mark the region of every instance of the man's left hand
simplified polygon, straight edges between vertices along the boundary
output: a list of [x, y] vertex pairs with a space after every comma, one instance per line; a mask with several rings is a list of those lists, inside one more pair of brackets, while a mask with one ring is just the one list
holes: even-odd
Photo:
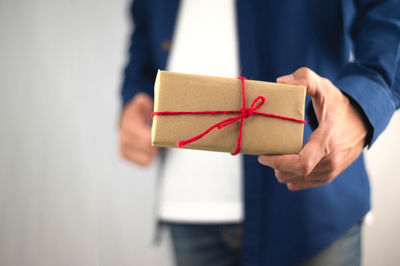
[[318, 126], [309, 138], [307, 142], [299, 154], [281, 155], [261, 155], [257, 158], [261, 164], [274, 168], [276, 177], [279, 182], [286, 184], [290, 190], [295, 191], [324, 185], [329, 183], [349, 166], [360, 154], [364, 148], [367, 129], [361, 116], [355, 107], [351, 104], [349, 99], [336, 87], [327, 79], [319, 76], [308, 68], [301, 68], [292, 74], [278, 78], [276, 82], [304, 86], [307, 88], [307, 93], [311, 98], [314, 109], [318, 122]]

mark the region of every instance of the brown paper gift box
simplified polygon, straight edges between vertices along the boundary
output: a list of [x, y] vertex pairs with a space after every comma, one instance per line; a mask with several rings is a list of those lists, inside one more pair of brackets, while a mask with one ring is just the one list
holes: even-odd
[[[197, 75], [176, 73], [159, 70], [157, 76], [154, 89], [154, 112], [173, 111], [207, 111], [240, 110], [242, 106], [242, 92], [241, 81], [237, 79]], [[302, 147], [303, 131], [304, 127], [302, 123], [257, 115], [253, 115], [244, 119], [240, 153], [247, 154], [283, 154], [298, 153]], [[257, 111], [303, 120], [305, 103], [305, 87], [250, 80], [245, 80], [245, 99], [246, 107], [250, 107], [255, 98], [261, 95], [266, 98], [266, 102]], [[191, 138], [201, 133], [213, 125], [225, 119], [239, 115], [237, 114], [186, 114], [182, 115], [157, 115], [153, 117], [152, 132], [152, 145], [163, 147], [177, 147], [177, 142]], [[214, 129], [202, 138], [184, 146], [183, 148], [225, 152], [233, 152], [236, 148], [240, 121], [220, 129]]]

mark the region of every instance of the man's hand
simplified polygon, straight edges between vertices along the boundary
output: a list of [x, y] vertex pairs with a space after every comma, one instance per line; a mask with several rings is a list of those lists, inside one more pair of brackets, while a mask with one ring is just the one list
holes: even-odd
[[122, 113], [120, 131], [120, 150], [123, 157], [128, 160], [144, 166], [150, 164], [158, 152], [157, 148], [151, 145], [151, 128], [149, 127], [149, 123], [153, 109], [153, 101], [147, 94], [139, 93], [128, 103]]
[[327, 79], [319, 76], [308, 68], [301, 68], [292, 74], [278, 78], [276, 82], [304, 86], [307, 88], [307, 93], [311, 98], [314, 109], [319, 125], [312, 134], [299, 154], [283, 155], [262, 155], [258, 157], [260, 163], [274, 168], [276, 177], [280, 183], [286, 184], [289, 189], [293, 191], [305, 189], [324, 185], [329, 183], [352, 163], [360, 154], [363, 150], [367, 133], [367, 129], [360, 114], [352, 105], [347, 97]]

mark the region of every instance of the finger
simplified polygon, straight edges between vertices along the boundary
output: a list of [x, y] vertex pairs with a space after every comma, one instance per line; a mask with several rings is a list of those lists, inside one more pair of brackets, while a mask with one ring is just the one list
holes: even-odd
[[132, 150], [149, 154], [150, 155], [158, 154], [157, 153], [157, 148], [152, 146], [150, 142], [139, 141], [138, 139], [134, 140], [133, 140], [130, 138], [126, 138], [125, 136], [121, 136], [120, 141], [121, 141], [120, 145], [122, 150], [123, 149]]
[[260, 163], [271, 167], [277, 170], [286, 172], [291, 173], [295, 175], [301, 176], [305, 176], [309, 175], [325, 155], [325, 151], [326, 151], [324, 142], [323, 135], [319, 129], [317, 128], [311, 135], [308, 141], [300, 152], [299, 154], [279, 155], [260, 155], [258, 159]]
[[334, 171], [329, 171], [328, 173], [317, 175], [315, 180], [309, 181], [307, 180], [302, 182], [298, 182], [288, 183], [286, 184], [289, 190], [294, 191], [302, 190], [310, 188], [314, 188], [320, 186], [328, 184], [338, 175], [343, 170], [339, 169], [338, 169]]
[[137, 149], [143, 151], [150, 151], [154, 149], [154, 148], [151, 144], [151, 135], [150, 130], [145, 129], [145, 130], [141, 132], [133, 131], [134, 132], [123, 130], [120, 134], [120, 145], [129, 147], [133, 149]]
[[289, 190], [293, 191], [297, 191], [306, 189], [318, 187], [324, 185], [325, 185], [330, 182], [320, 181], [313, 181], [309, 182], [291, 183], [286, 184]]
[[146, 166], [150, 164], [155, 156], [148, 153], [141, 152], [136, 150], [122, 149], [121, 150], [121, 155], [126, 159], [142, 166]]
[[281, 182], [286, 183], [290, 182], [294, 182], [294, 180], [305, 179], [309, 181], [312, 181], [314, 177], [328, 173], [334, 170], [335, 169], [327, 168], [320, 168], [319, 163], [308, 176], [300, 176], [292, 173], [276, 170], [275, 171], [275, 175], [277, 179]]
[[134, 136], [144, 136], [150, 139], [151, 135], [151, 128], [148, 123], [143, 121], [137, 114], [133, 115], [132, 115], [123, 121], [122, 120], [120, 131], [133, 137]]
[[301, 182], [305, 181], [305, 176], [302, 176], [291, 173], [278, 170], [275, 170], [275, 177], [276, 177], [278, 182], [284, 184], [291, 182]]
[[120, 131], [121, 133], [133, 138], [146, 139], [150, 139], [151, 133], [151, 129], [149, 126], [136, 123], [130, 123], [132, 124], [123, 125]]
[[302, 180], [311, 181], [315, 181], [320, 180], [319, 177], [322, 176], [339, 168], [340, 164], [336, 163], [340, 161], [338, 158], [339, 158], [338, 154], [332, 155], [334, 154], [329, 154], [331, 155], [326, 156], [315, 166], [313, 170], [309, 175], [305, 176], [301, 176], [288, 172], [277, 170], [275, 170], [275, 175], [279, 182], [283, 183], [298, 182]]
[[137, 147], [133, 145], [132, 146], [128, 145], [125, 145], [124, 147], [125, 149], [130, 150], [136, 151], [148, 154], [152, 156], [157, 154], [158, 152], [158, 148], [151, 145], [144, 147]]
[[142, 116], [136, 114], [132, 115], [128, 117], [122, 121], [121, 126], [121, 131], [140, 135], [140, 134], [145, 135], [151, 135], [151, 128], [148, 123], [148, 120], [145, 122], [143, 118], [139, 118]]
[[328, 179], [327, 177], [332, 170], [327, 170], [319, 171], [321, 170], [316, 171], [315, 168], [309, 175], [305, 176], [294, 175], [294, 174], [275, 170], [275, 175], [279, 183], [285, 184], [290, 183], [296, 183], [303, 182], [308, 181], [306, 182], [313, 181], [324, 181]]
[[289, 179], [285, 179], [277, 178], [277, 181], [282, 184], [293, 183], [305, 182], [305, 177], [303, 176], [294, 176]]
[[325, 181], [330, 180], [336, 177], [341, 169], [345, 168], [343, 164], [344, 160], [344, 157], [348, 156], [349, 151], [339, 152], [334, 152], [326, 156], [318, 163], [310, 174], [306, 176], [299, 176], [292, 173], [276, 170], [275, 171], [275, 175], [280, 183], [296, 183], [306, 181]]
[[323, 175], [337, 170], [338, 169], [342, 167], [343, 161], [344, 156], [348, 153], [347, 151], [343, 152], [343, 151], [338, 152], [334, 151], [333, 152], [323, 158], [315, 168], [313, 172], [309, 175], [311, 175], [315, 177], [319, 175]]
[[278, 181], [282, 182], [286, 182], [294, 178], [301, 177], [297, 175], [289, 172], [287, 172], [280, 170], [275, 170], [275, 176], [278, 180]]

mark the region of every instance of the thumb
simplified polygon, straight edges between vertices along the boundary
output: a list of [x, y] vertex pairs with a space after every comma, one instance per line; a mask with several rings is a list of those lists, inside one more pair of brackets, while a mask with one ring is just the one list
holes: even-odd
[[140, 118], [144, 123], [148, 123], [150, 121], [152, 112], [153, 112], [153, 101], [149, 95], [142, 93], [136, 96], [133, 102], [134, 106], [134, 110], [133, 110]]
[[304, 67], [297, 69], [294, 73], [277, 78], [277, 82], [287, 84], [304, 86], [307, 90], [307, 94], [313, 98], [318, 96], [320, 93], [319, 88], [320, 88], [319, 84], [321, 83], [322, 78], [314, 72], [308, 68]]
[[300, 68], [293, 73], [292, 74], [280, 77], [277, 80], [278, 83], [282, 83], [294, 85], [298, 85], [306, 87], [307, 93], [311, 98], [315, 114], [319, 124], [321, 124], [321, 119], [326, 108], [326, 98], [331, 90], [332, 86], [330, 82], [326, 79], [321, 77], [317, 74], [308, 68], [302, 67], [304, 68]]

